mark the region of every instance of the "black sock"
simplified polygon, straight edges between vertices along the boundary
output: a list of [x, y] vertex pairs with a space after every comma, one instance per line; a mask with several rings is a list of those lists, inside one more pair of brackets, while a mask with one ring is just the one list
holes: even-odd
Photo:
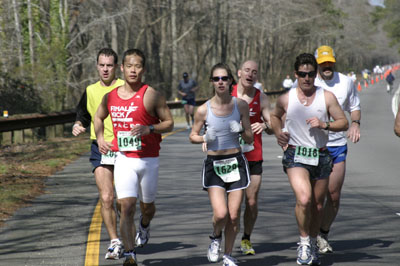
[[222, 233], [218, 236], [214, 235], [216, 234], [214, 232], [210, 237], [210, 239], [220, 239], [222, 237]]
[[329, 234], [329, 230], [325, 231], [322, 229], [320, 229], [321, 234], [328, 235]]
[[242, 240], [246, 240], [245, 239], [250, 241], [250, 235], [244, 233], [242, 237]]

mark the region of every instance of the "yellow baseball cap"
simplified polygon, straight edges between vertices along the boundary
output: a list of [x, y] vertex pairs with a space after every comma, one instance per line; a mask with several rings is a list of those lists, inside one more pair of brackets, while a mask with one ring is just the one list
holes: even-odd
[[319, 46], [321, 47], [317, 48], [314, 55], [316, 59], [318, 64], [321, 64], [325, 62], [336, 62], [335, 58], [335, 54], [332, 48], [329, 46], [323, 45], [325, 46]]

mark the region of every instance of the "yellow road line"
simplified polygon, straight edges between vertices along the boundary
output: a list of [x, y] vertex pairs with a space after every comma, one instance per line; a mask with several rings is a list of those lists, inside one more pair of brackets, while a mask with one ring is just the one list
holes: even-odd
[[88, 238], [87, 243], [85, 261], [85, 266], [97, 266], [99, 263], [99, 255], [100, 239], [102, 222], [101, 209], [101, 204], [99, 200], [97, 204], [98, 205], [96, 205], [89, 230]]
[[[100, 239], [102, 222], [103, 222], [101, 214], [101, 203], [99, 199], [95, 209], [90, 226], [89, 231], [86, 250], [85, 262], [85, 266], [99, 266], [99, 257]], [[171, 132], [166, 134], [162, 136], [162, 139], [179, 132], [187, 130], [183, 128]]]

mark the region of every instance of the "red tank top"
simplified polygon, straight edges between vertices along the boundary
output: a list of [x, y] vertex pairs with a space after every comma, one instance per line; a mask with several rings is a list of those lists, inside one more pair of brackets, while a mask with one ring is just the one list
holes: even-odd
[[[149, 85], [143, 85], [135, 94], [132, 98], [126, 100], [119, 97], [117, 92], [119, 87], [116, 88], [111, 91], [108, 96], [108, 102], [107, 106], [113, 125], [114, 138], [112, 142], [113, 146], [111, 150], [116, 151], [120, 150], [118, 144], [122, 145], [124, 139], [118, 139], [119, 132], [129, 132], [132, 127], [137, 124], [144, 125], [159, 124], [159, 118], [150, 115], [146, 110], [143, 103], [143, 97]], [[161, 135], [157, 133], [150, 133], [149, 135], [141, 136], [140, 140], [141, 142], [140, 146], [137, 150], [123, 151], [127, 157], [141, 158], [146, 157], [158, 157], [160, 148]], [[126, 139], [126, 143], [128, 144], [133, 139]], [[125, 133], [120, 133], [121, 135]]]
[[[264, 122], [261, 118], [261, 111], [260, 92], [257, 88], [254, 96], [252, 101], [249, 103], [249, 107], [250, 123], [252, 124], [257, 122], [262, 123]], [[263, 160], [262, 151], [262, 134], [254, 134], [254, 150], [244, 153], [248, 161], [259, 161]], [[232, 95], [232, 96], [237, 97], [237, 84], [233, 86]]]

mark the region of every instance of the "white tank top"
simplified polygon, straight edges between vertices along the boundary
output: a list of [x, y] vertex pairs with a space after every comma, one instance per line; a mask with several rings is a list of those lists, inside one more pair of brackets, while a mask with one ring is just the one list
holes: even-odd
[[329, 131], [317, 128], [311, 128], [309, 124], [306, 123], [306, 120], [313, 117], [318, 117], [322, 122], [330, 121], [327, 112], [325, 100], [324, 91], [321, 87], [316, 87], [316, 95], [311, 105], [307, 106], [303, 105], [298, 98], [296, 88], [292, 88], [289, 92], [289, 98], [286, 119], [285, 125], [287, 130], [290, 134], [289, 145], [310, 147], [317, 148], [321, 148], [325, 147], [328, 141], [328, 132]]

